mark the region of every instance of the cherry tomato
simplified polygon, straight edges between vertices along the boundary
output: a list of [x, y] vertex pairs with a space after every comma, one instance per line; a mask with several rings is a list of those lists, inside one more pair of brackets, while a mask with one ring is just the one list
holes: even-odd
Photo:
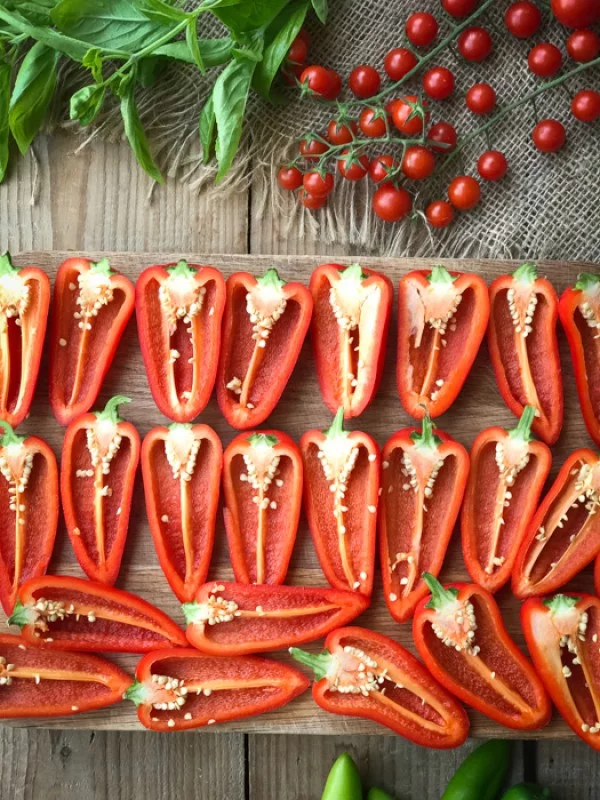
[[303, 185], [306, 192], [308, 194], [316, 196], [328, 195], [334, 188], [334, 179], [332, 173], [307, 172], [303, 178]]
[[385, 57], [384, 63], [384, 67], [387, 74], [392, 81], [397, 81], [401, 79], [417, 65], [417, 59], [413, 52], [405, 48], [400, 47], [390, 50]]
[[584, 90], [577, 93], [572, 100], [571, 109], [573, 116], [580, 121], [585, 122], [592, 122], [600, 117], [600, 93], [592, 90]]
[[331, 120], [328, 126], [327, 135], [328, 140], [334, 145], [340, 145], [350, 143], [356, 134], [358, 130], [356, 122], [352, 121], [348, 124], [340, 122], [336, 120]]
[[373, 159], [369, 167], [369, 178], [375, 183], [379, 183], [388, 179], [390, 171], [398, 169], [398, 162], [392, 155], [382, 155]]
[[423, 87], [427, 95], [433, 99], [440, 100], [446, 99], [452, 94], [455, 85], [455, 81], [453, 73], [445, 67], [438, 66], [429, 70], [424, 74], [423, 81]]
[[482, 61], [488, 57], [492, 50], [493, 45], [491, 36], [487, 30], [481, 27], [471, 27], [462, 32], [458, 39], [458, 50], [462, 57], [467, 61], [478, 62]]
[[479, 182], [472, 177], [463, 175], [455, 178], [451, 183], [448, 189], [448, 196], [451, 203], [457, 210], [464, 211], [470, 210], [478, 204], [480, 199], [481, 193]]
[[367, 174], [369, 167], [369, 160], [365, 153], [358, 157], [351, 155], [349, 149], [342, 150], [342, 157], [338, 159], [337, 166], [340, 173], [346, 180], [355, 181], [362, 179]]
[[405, 29], [407, 37], [413, 46], [422, 47], [427, 47], [433, 43], [438, 33], [439, 26], [436, 19], [432, 14], [425, 12], [418, 12], [412, 14], [407, 20]]
[[429, 149], [421, 145], [407, 147], [402, 164], [402, 170], [407, 177], [413, 180], [422, 180], [430, 176], [434, 170], [435, 166], [435, 157]]
[[600, 6], [597, 0], [552, 0], [552, 10], [556, 18], [564, 25], [571, 28], [580, 28], [587, 27], [594, 24], [600, 20]]
[[297, 64], [305, 64], [308, 51], [308, 44], [299, 36], [297, 36], [292, 43], [288, 52], [287, 57], [287, 61]]
[[278, 172], [278, 182], [281, 188], [289, 191], [293, 191], [299, 188], [303, 183], [303, 176], [301, 171], [295, 166], [288, 167], [283, 165]]
[[448, 226], [452, 221], [454, 217], [454, 210], [452, 206], [449, 202], [442, 200], [437, 200], [429, 204], [425, 212], [427, 220], [432, 228], [443, 228]]
[[[451, 152], [455, 147], [458, 139], [456, 129], [450, 124], [446, 122], [438, 122], [431, 127], [427, 136], [428, 143], [431, 142], [431, 149], [436, 152], [445, 153]], [[448, 147], [441, 146], [437, 146], [432, 142], [437, 142]]]
[[302, 64], [298, 64], [287, 62], [282, 67], [282, 75], [285, 83], [295, 87], [300, 78], [304, 68]]
[[537, 149], [543, 152], [556, 152], [563, 146], [566, 140], [566, 132], [564, 127], [559, 121], [552, 119], [546, 119], [539, 122], [535, 127], [532, 134], [533, 141]]
[[581, 29], [573, 32], [567, 39], [566, 46], [569, 57], [576, 62], [588, 62], [597, 58], [600, 53], [600, 36], [592, 30], [586, 29]]
[[312, 210], [316, 210], [322, 208], [327, 202], [327, 195], [313, 195], [307, 192], [304, 187], [300, 189], [298, 197], [301, 204], [306, 208]]
[[339, 95], [342, 89], [342, 81], [339, 73], [332, 69], [327, 70], [330, 80], [330, 91], [328, 95], [326, 95], [326, 99], [335, 100]]
[[476, 84], [469, 88], [466, 95], [466, 105], [473, 113], [482, 114], [490, 113], [494, 108], [496, 104], [496, 92], [489, 84], [485, 83]]
[[356, 97], [364, 99], [372, 96], [378, 93], [381, 85], [381, 78], [379, 73], [376, 69], [369, 65], [361, 65], [352, 70], [349, 79], [349, 85], [351, 90]]
[[508, 163], [506, 157], [501, 151], [491, 150], [483, 153], [479, 158], [477, 164], [477, 169], [480, 176], [489, 181], [497, 181], [501, 179], [506, 175], [508, 168]]
[[554, 45], [550, 43], [542, 43], [533, 47], [529, 53], [528, 58], [529, 70], [539, 77], [550, 77], [557, 73], [560, 69], [562, 64], [562, 55], [559, 49]]
[[319, 156], [326, 152], [328, 148], [327, 144], [317, 139], [306, 138], [300, 142], [299, 151], [301, 155], [305, 157], [307, 161], [317, 161]]
[[371, 108], [365, 108], [361, 113], [359, 119], [359, 127], [363, 134], [368, 137], [378, 138], [383, 136], [387, 133], [386, 121], [384, 117], [375, 115], [378, 113], [373, 109]]
[[412, 211], [412, 197], [404, 188], [395, 186], [391, 183], [385, 183], [375, 191], [372, 201], [372, 206], [376, 215], [383, 220], [389, 222], [398, 222]]
[[540, 27], [542, 20], [541, 12], [537, 6], [529, 0], [520, 0], [510, 5], [505, 14], [505, 24], [510, 33], [514, 36], [521, 39], [527, 39], [534, 35]]
[[442, 0], [442, 6], [447, 13], [456, 18], [462, 18], [470, 15], [475, 9], [478, 3], [478, 0]]
[[[417, 103], [419, 99], [414, 95], [409, 95], [404, 98], [395, 100], [390, 104], [392, 118], [395, 125], [401, 132], [408, 136], [417, 136], [421, 134], [423, 130], [423, 120], [419, 115], [411, 116], [414, 112], [412, 104]], [[426, 122], [429, 114], [425, 112]]]
[[333, 100], [337, 97], [341, 89], [341, 77], [334, 71], [315, 64], [304, 69], [300, 77], [300, 82], [309, 89], [312, 93], [325, 99]]
[[297, 38], [301, 39], [306, 43], [307, 47], [310, 46], [310, 35], [306, 29], [305, 28], [301, 28], [297, 36]]

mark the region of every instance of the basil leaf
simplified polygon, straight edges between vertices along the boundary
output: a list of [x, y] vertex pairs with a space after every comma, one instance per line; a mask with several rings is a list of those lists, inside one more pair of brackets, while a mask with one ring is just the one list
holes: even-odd
[[264, 33], [260, 30], [245, 32], [240, 35], [232, 48], [232, 56], [237, 59], [245, 59], [257, 63], [262, 60], [264, 52]]
[[45, 45], [37, 42], [26, 55], [19, 69], [10, 101], [9, 118], [10, 129], [21, 153], [25, 154], [44, 122], [53, 96], [56, 84], [56, 70], [59, 54]]
[[100, 48], [90, 48], [83, 57], [82, 61], [82, 65], [90, 69], [92, 76], [97, 83], [103, 82], [103, 60]]
[[234, 7], [212, 10], [214, 14], [231, 30], [236, 34], [260, 28], [265, 28], [274, 20], [287, 4], [289, 0], [245, 0]]
[[300, 30], [307, 14], [310, 0], [297, 0], [288, 5], [268, 28], [264, 38], [269, 43], [266, 47], [262, 61], [257, 67], [253, 80], [253, 88], [267, 100], [271, 100], [271, 90], [272, 84], [282, 64], [285, 60], [290, 47]]
[[158, 75], [158, 71], [160, 60], [153, 56], [149, 56], [142, 59], [137, 65], [136, 76], [139, 83], [143, 88], [148, 88], [154, 84]]
[[181, 9], [160, 0], [135, 0], [135, 4], [143, 13], [147, 18], [160, 24], [168, 24], [180, 22], [191, 16]]
[[164, 180], [160, 171], [153, 160], [146, 135], [142, 127], [137, 109], [134, 93], [134, 82], [130, 82], [121, 99], [121, 114], [123, 119], [126, 136], [138, 162], [150, 177], [157, 182], [162, 184]]
[[6, 11], [0, 3], [0, 19], [7, 23], [12, 31], [16, 31], [70, 57], [74, 60], [80, 62], [89, 49], [89, 45], [67, 36], [53, 29], [47, 25], [37, 26], [18, 14]]
[[0, 182], [5, 178], [9, 157], [9, 140], [10, 136], [9, 119], [9, 108], [11, 89], [11, 77], [12, 65], [7, 63], [0, 63]]
[[15, 0], [15, 2], [10, 2], [4, 3], [9, 10], [17, 11], [22, 16], [36, 25], [47, 25], [50, 21], [50, 12], [55, 4], [55, 0], [35, 0], [31, 1], [25, 0]]
[[199, 123], [199, 135], [202, 148], [203, 162], [207, 163], [211, 160], [214, 140], [216, 131], [216, 120], [212, 93], [207, 100], [201, 112]]
[[[206, 68], [222, 65], [230, 59], [233, 44], [231, 39], [226, 37], [214, 39], [200, 39], [198, 43], [202, 56], [203, 62]], [[196, 63], [187, 41], [180, 40], [162, 46], [153, 51], [153, 55], [158, 56], [162, 56], [188, 63]]]
[[105, 96], [105, 87], [97, 85], [89, 85], [83, 87], [72, 95], [70, 102], [70, 120], [78, 120], [84, 126], [89, 125], [97, 116], [102, 108]]
[[196, 65], [203, 75], [206, 71], [201, 52], [198, 39], [196, 18], [190, 18], [190, 19], [186, 27], [186, 42]]
[[316, 15], [321, 23], [325, 24], [327, 19], [328, 13], [328, 0], [312, 0], [312, 5]]
[[217, 130], [217, 139], [215, 148], [216, 156], [219, 166], [216, 179], [217, 183], [226, 175], [233, 161], [239, 146], [241, 136], [245, 110], [253, 74], [256, 66], [255, 62], [245, 59], [232, 61], [220, 74], [215, 83], [212, 96]]

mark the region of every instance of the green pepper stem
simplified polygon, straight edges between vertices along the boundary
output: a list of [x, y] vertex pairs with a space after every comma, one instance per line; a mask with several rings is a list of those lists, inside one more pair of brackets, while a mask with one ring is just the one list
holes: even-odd
[[123, 694], [123, 699], [132, 701], [136, 707], [138, 707], [145, 702], [147, 692], [143, 683], [135, 680]]
[[531, 429], [535, 416], [536, 408], [530, 405], [526, 405], [523, 410], [522, 414], [516, 427], [508, 431], [509, 438], [518, 439], [528, 442], [532, 440]]
[[198, 620], [198, 613], [203, 611], [202, 604], [195, 602], [189, 602], [182, 604], [181, 608], [187, 625], [196, 624], [200, 621], [205, 621], [205, 616]]
[[262, 276], [257, 279], [257, 283], [262, 286], [266, 287], [270, 286], [275, 288], [279, 288], [285, 285], [286, 282], [280, 278], [278, 271], [274, 268], [270, 268]]
[[335, 416], [332, 424], [328, 429], [323, 432], [325, 436], [330, 439], [347, 436], [348, 432], [344, 430], [344, 409], [342, 405], [338, 410]]
[[457, 280], [457, 277], [451, 275], [443, 265], [435, 265], [427, 277], [428, 282], [432, 284], [450, 284]]
[[433, 426], [431, 418], [427, 410], [422, 420], [421, 432], [413, 432], [410, 437], [414, 444], [418, 447], [433, 449], [437, 449], [442, 443], [442, 439], [433, 433]]
[[533, 283], [538, 277], [537, 266], [531, 262], [527, 262], [523, 264], [513, 272], [512, 277], [517, 280], [528, 283]]
[[175, 422], [168, 425], [168, 431], [191, 430], [193, 426], [193, 423], [185, 423]]
[[177, 262], [177, 265], [167, 268], [167, 272], [171, 275], [177, 277], [182, 277], [187, 278], [191, 277], [196, 274], [197, 270], [190, 267], [185, 259], [182, 259]]
[[584, 272], [579, 274], [573, 289], [580, 291], [585, 292], [597, 287], [600, 282], [600, 276], [592, 273], [588, 273]]
[[250, 445], [255, 446], [262, 446], [273, 447], [278, 444], [279, 440], [276, 436], [260, 433], [255, 433], [250, 435], [247, 440]]
[[341, 270], [340, 276], [342, 280], [354, 280], [360, 282], [367, 279], [368, 275], [363, 272], [361, 267], [359, 263], [354, 263]]
[[101, 412], [95, 412], [96, 416], [99, 420], [106, 420], [116, 424], [122, 421], [122, 420], [118, 413], [119, 405], [131, 403], [131, 399], [125, 396], [118, 395], [111, 398]]
[[91, 263], [91, 269], [92, 271], [101, 273], [107, 276], [110, 276], [115, 273], [111, 270], [109, 261], [106, 257], [99, 260], [101, 261]]
[[6, 252], [0, 255], [0, 275], [12, 274], [19, 271], [13, 266], [10, 254], [7, 250]]
[[431, 592], [432, 596], [430, 601], [426, 604], [426, 608], [431, 608], [439, 610], [449, 603], [453, 602], [459, 594], [458, 590], [454, 588], [445, 589], [439, 581], [429, 572], [424, 572], [421, 577]]
[[326, 676], [329, 670], [333, 657], [329, 651], [325, 650], [318, 654], [313, 654], [296, 647], [290, 647], [289, 652], [294, 659], [305, 666], [309, 667], [313, 672], [316, 680], [320, 680]]
[[17, 600], [13, 609], [12, 613], [8, 618], [7, 623], [9, 626], [14, 625], [23, 628], [29, 621], [29, 609], [18, 600]]
[[0, 428], [4, 428], [4, 432], [0, 438], [0, 446], [6, 447], [10, 445], [20, 445], [24, 442], [26, 437], [18, 436], [10, 424], [6, 421], [0, 420]]
[[553, 597], [542, 601], [544, 605], [548, 607], [550, 611], [553, 615], [559, 615], [568, 611], [574, 607], [581, 599], [581, 597], [573, 597], [562, 594], [559, 593]]

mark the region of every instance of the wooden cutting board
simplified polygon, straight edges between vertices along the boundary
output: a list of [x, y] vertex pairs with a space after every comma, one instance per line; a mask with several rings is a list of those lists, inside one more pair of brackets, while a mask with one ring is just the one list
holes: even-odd
[[[146, 519], [141, 477], [138, 473], [127, 545], [117, 585], [144, 597], [183, 624], [179, 602], [170, 589], [159, 566]], [[313, 256], [201, 255], [174, 253], [90, 253], [85, 256], [95, 260], [107, 255], [112, 265], [134, 281], [146, 266], [174, 262], [184, 255], [190, 262], [215, 266], [228, 275], [241, 269], [258, 275], [275, 266], [285, 279], [307, 282], [314, 267], [332, 259]], [[502, 403], [484, 344], [457, 402], [438, 422], [439, 427], [469, 448], [477, 432], [494, 424], [512, 427], [516, 420]], [[208, 729], [270, 733], [387, 734], [388, 729], [367, 721], [330, 715], [316, 706], [309, 691], [285, 708], [266, 715]], [[137, 339], [135, 320], [130, 321], [98, 402], [99, 407], [114, 394], [125, 394], [134, 401], [122, 413], [135, 424], [143, 437], [151, 427], [167, 422], [154, 405], [148, 386]], [[311, 350], [307, 340], [295, 370], [281, 400], [265, 427], [281, 429], [297, 440], [306, 429], [329, 427], [332, 417], [321, 399]], [[382, 445], [394, 431], [415, 423], [400, 406], [395, 383], [396, 322], [395, 309], [387, 349], [385, 375], [376, 399], [360, 418], [349, 423], [349, 427], [366, 430]], [[565, 424], [559, 441], [554, 448], [553, 478], [567, 455], [578, 446], [593, 446], [584, 425], [576, 395], [565, 334], [559, 333], [565, 389]], [[125, 702], [106, 710], [55, 720], [17, 720], [7, 723], [15, 726], [116, 730], [140, 729], [133, 704]], [[60, 459], [63, 431], [52, 415], [47, 397], [47, 366], [45, 357], [31, 413], [19, 431], [45, 437]], [[305, 520], [302, 520], [287, 582], [298, 585], [325, 585]], [[399, 625], [389, 617], [382, 595], [381, 580], [376, 576], [372, 607], [356, 622], [390, 636], [414, 651], [410, 624]], [[362, 265], [384, 272], [396, 285], [401, 275], [413, 269], [429, 269], [436, 261], [365, 257], [358, 259]], [[479, 273], [488, 282], [518, 266], [514, 262], [443, 259], [446, 268]], [[595, 269], [591, 264], [539, 262], [539, 273], [551, 280], [559, 294], [582, 271]], [[50, 573], [82, 576], [61, 521]], [[221, 513], [219, 514], [216, 546], [209, 579], [232, 580]], [[58, 265], [71, 254], [64, 252], [28, 252], [13, 258], [17, 265], [33, 264], [44, 268], [53, 280]], [[462, 561], [459, 533], [456, 529], [441, 577], [446, 581], [469, 579]], [[524, 647], [518, 616], [518, 603], [506, 588], [497, 595], [509, 633]], [[523, 738], [521, 733], [509, 731], [476, 712], [470, 712], [473, 736]], [[214, 428], [226, 446], [236, 433], [221, 416], [214, 395], [200, 419]], [[565, 738], [575, 736], [556, 714], [546, 729], [528, 735], [532, 738]], [[578, 591], [593, 591], [592, 573], [589, 568], [568, 587]], [[109, 656], [132, 673], [140, 656]], [[276, 658], [289, 659], [284, 652]]]

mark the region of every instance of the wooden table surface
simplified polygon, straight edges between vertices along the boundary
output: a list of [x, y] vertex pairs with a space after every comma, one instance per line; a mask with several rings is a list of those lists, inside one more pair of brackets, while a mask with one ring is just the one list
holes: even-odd
[[[380, 784], [399, 799], [438, 800], [452, 771], [475, 743], [448, 753], [425, 751], [397, 737], [277, 735], [205, 732], [165, 735], [140, 732], [73, 731], [66, 726], [64, 731], [0, 727], [0, 797], [62, 800], [83, 794], [92, 799], [126, 800], [172, 798], [196, 800], [318, 800], [328, 767], [339, 753], [348, 749], [356, 759], [366, 783]], [[17, 252], [27, 250], [102, 250], [226, 253], [357, 255], [349, 247], [329, 245], [301, 223], [290, 226], [284, 209], [276, 214], [253, 187], [234, 196], [210, 201], [172, 180], [154, 191], [149, 202], [150, 182], [136, 166], [126, 144], [98, 144], [75, 155], [76, 139], [61, 135], [36, 142], [37, 165], [31, 157], [20, 161], [0, 190], [0, 248]], [[600, 783], [600, 759], [580, 742], [527, 742], [515, 745], [514, 779], [537, 779], [553, 787], [557, 800], [592, 800]], [[567, 240], [563, 259], [569, 257]]]

